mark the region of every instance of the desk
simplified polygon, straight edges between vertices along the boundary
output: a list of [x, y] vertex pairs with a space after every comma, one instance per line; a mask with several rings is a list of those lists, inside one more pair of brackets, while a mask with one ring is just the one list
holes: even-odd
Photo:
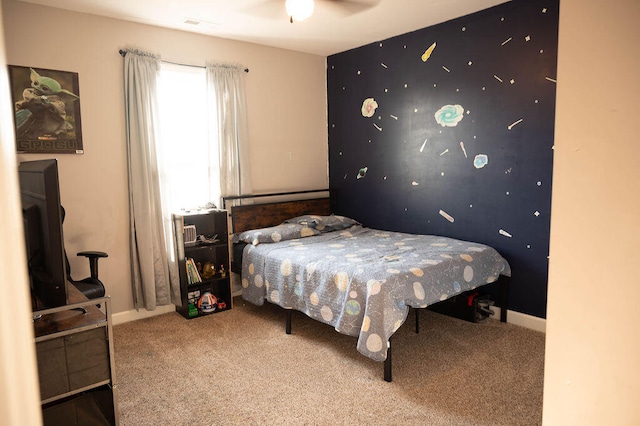
[[[42, 315], [41, 319], [34, 320], [34, 328], [36, 339], [43, 336], [101, 322], [107, 320], [105, 314], [95, 305], [103, 302], [94, 300], [87, 305], [88, 299], [72, 284], [69, 283], [67, 291], [69, 305], [56, 308], [36, 312]], [[78, 304], [86, 310], [87, 314], [71, 309], [70, 306]]]
[[[36, 312], [42, 316], [34, 321], [34, 327], [44, 425], [87, 425], [118, 425], [114, 368], [110, 297], [105, 297], [89, 300], [69, 282], [68, 287], [68, 305]], [[78, 309], [85, 309], [85, 313]]]

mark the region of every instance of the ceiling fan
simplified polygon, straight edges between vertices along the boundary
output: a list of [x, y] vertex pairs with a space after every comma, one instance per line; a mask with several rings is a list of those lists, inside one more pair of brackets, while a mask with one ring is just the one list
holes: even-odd
[[262, 0], [262, 3], [252, 8], [252, 12], [264, 17], [281, 19], [286, 13], [291, 23], [304, 20], [308, 18], [313, 14], [314, 10], [321, 9], [331, 10], [343, 16], [355, 14], [364, 11], [377, 5], [381, 0]]

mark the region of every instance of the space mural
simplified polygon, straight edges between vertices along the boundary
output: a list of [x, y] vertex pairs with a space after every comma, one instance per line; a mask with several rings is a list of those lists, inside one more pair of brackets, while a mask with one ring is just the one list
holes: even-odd
[[[554, 132], [559, 0], [515, 0], [477, 13], [327, 57], [330, 186], [336, 198], [338, 213], [355, 218], [368, 227], [404, 232], [440, 235], [487, 244], [496, 248], [509, 262], [513, 271], [509, 297], [509, 309], [545, 318], [547, 286]], [[489, 291], [497, 297], [496, 287]]]

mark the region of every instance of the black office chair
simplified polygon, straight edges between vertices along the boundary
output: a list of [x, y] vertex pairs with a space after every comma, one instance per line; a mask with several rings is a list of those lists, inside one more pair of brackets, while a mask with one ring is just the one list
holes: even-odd
[[[99, 258], [108, 257], [107, 253], [96, 251], [85, 251], [77, 253], [77, 256], [83, 256], [88, 258], [90, 267], [90, 276], [79, 281], [74, 280], [71, 276], [71, 270], [69, 261], [65, 250], [65, 267], [68, 280], [89, 299], [99, 298], [105, 296], [105, 288], [102, 282], [98, 278], [98, 262]], [[61, 206], [62, 214], [62, 221], [64, 224], [65, 213], [65, 209]]]

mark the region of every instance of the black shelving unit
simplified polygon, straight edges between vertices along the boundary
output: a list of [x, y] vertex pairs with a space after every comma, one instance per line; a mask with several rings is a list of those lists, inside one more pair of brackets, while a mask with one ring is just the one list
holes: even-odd
[[[176, 310], [187, 319], [218, 313], [232, 308], [231, 285], [229, 273], [229, 260], [227, 214], [227, 210], [206, 210], [191, 214], [174, 214], [173, 219], [176, 238], [176, 255], [179, 262], [181, 306], [176, 306]], [[208, 292], [213, 294], [218, 302], [213, 310], [198, 307], [200, 299]], [[187, 272], [187, 259], [193, 259], [202, 282], [195, 282], [190, 278]], [[185, 227], [190, 228], [195, 227], [195, 241], [185, 241]], [[207, 272], [209, 264], [215, 268], [215, 272], [212, 276], [208, 276]]]

